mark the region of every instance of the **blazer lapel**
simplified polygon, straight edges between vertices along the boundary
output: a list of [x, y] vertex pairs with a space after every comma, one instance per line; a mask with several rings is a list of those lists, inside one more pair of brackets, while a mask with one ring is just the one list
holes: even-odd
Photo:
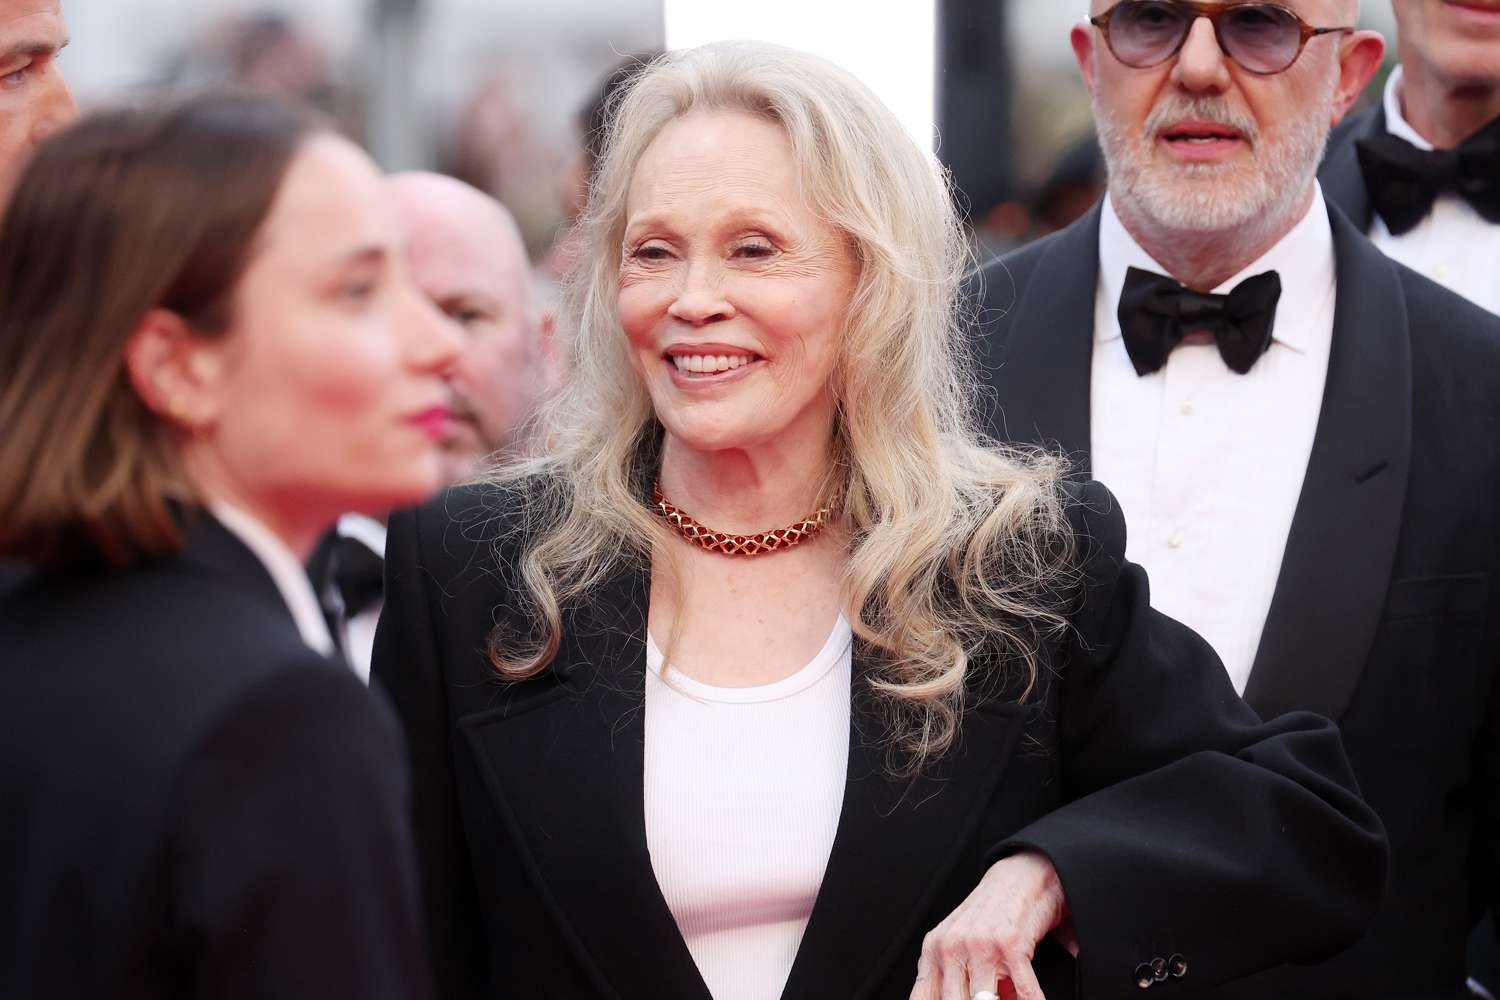
[[291, 628], [296, 629], [296, 620], [285, 598], [272, 577], [270, 571], [243, 541], [206, 509], [178, 504], [172, 509], [183, 535], [183, 548], [179, 557], [183, 563], [200, 571], [207, 571], [217, 577], [233, 579], [241, 583], [254, 600], [283, 618]]
[[[532, 878], [603, 997], [711, 1000], [656, 881], [645, 836], [643, 780], [645, 640], [647, 577], [627, 573], [604, 588], [588, 607], [567, 618], [554, 682], [514, 693], [495, 709], [462, 719], [460, 725], [510, 834], [526, 858]], [[848, 771], [839, 822], [827, 870], [783, 996], [788, 1000], [865, 997], [888, 974], [890, 962], [916, 934], [948, 872], [973, 845], [976, 826], [1024, 726], [1024, 708], [1000, 700], [982, 705], [964, 718], [960, 745], [919, 779], [895, 780], [886, 775], [883, 716], [865, 683], [866, 660], [855, 656]]]
[[887, 776], [883, 722], [879, 707], [867, 686], [868, 658], [855, 656], [848, 774], [838, 827], [824, 879], [782, 997], [786, 1000], [866, 997], [890, 972], [890, 964], [911, 940], [931, 928], [920, 927], [948, 873], [967, 850], [972, 852], [976, 826], [1024, 727], [1024, 708], [1000, 701], [986, 703], [964, 717], [960, 744], [921, 778], [900, 780]]
[[1263, 716], [1272, 717], [1294, 709], [1307, 709], [1337, 720], [1346, 708], [1370, 651], [1394, 563], [1404, 505], [1410, 460], [1412, 407], [1411, 361], [1406, 306], [1396, 268], [1336, 210], [1330, 212], [1337, 260], [1337, 302], [1328, 377], [1313, 448], [1269, 613], [1244, 697]]
[[1319, 179], [1327, 199], [1347, 215], [1362, 232], [1368, 232], [1373, 220], [1373, 210], [1355, 146], [1356, 141], [1386, 132], [1386, 121], [1383, 107], [1351, 119], [1344, 134], [1335, 136], [1319, 173]]
[[647, 576], [630, 572], [615, 579], [564, 621], [564, 644], [553, 669], [557, 682], [511, 698], [498, 708], [460, 721], [471, 748], [514, 841], [526, 857], [537, 891], [546, 899], [583, 968], [589, 970], [602, 997], [664, 997], [711, 1000], [659, 888], [648, 851], [644, 814], [644, 694]]
[[1090, 441], [1090, 386], [1094, 331], [1094, 309], [1098, 277], [1100, 205], [1051, 240], [1021, 287], [1015, 289], [1010, 270], [1000, 266], [988, 270], [986, 330], [998, 326], [1007, 331], [1002, 338], [990, 333], [984, 346], [986, 373], [996, 395], [989, 431], [1001, 440], [1040, 443], [1061, 449], [1078, 463], [1078, 472], [1088, 474]]

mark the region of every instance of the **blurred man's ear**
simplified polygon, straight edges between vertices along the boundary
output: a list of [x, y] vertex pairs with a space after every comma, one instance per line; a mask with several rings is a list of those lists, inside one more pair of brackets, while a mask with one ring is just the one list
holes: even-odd
[[1331, 124], [1337, 124], [1349, 111], [1381, 66], [1385, 54], [1386, 42], [1382, 35], [1373, 31], [1358, 31], [1350, 34], [1342, 40], [1339, 53], [1340, 65], [1340, 78], [1335, 97], [1334, 114]]

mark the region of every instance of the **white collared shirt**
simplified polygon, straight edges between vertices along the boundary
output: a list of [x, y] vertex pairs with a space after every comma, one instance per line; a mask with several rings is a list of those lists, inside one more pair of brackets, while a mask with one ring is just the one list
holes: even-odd
[[304, 565], [279, 537], [252, 515], [227, 503], [213, 502], [209, 506], [214, 517], [252, 551], [268, 572], [287, 606], [305, 645], [325, 657], [335, 655], [335, 645]]
[[1146, 567], [1151, 578], [1152, 606], [1192, 627], [1217, 650], [1237, 690], [1243, 693], [1261, 637], [1311, 453], [1327, 375], [1334, 319], [1336, 270], [1331, 228], [1320, 188], [1305, 218], [1265, 255], [1213, 291], [1225, 294], [1245, 279], [1275, 269], [1283, 282], [1271, 347], [1246, 375], [1237, 374], [1224, 363], [1215, 344], [1183, 344], [1173, 351], [1162, 370], [1138, 377], [1126, 352], [1116, 313], [1129, 266], [1167, 274], [1127, 232], [1107, 196], [1103, 206], [1091, 384], [1092, 473], [1117, 495], [1129, 525], [1126, 557]]
[[[1413, 229], [1399, 236], [1392, 235], [1384, 220], [1375, 212], [1369, 233], [1370, 239], [1388, 256], [1491, 311], [1500, 314], [1500, 225], [1486, 221], [1466, 200], [1455, 194], [1439, 195], [1430, 213]], [[1387, 132], [1423, 150], [1433, 150], [1433, 144], [1421, 136], [1405, 119], [1398, 93], [1403, 71], [1399, 65], [1389, 77], [1383, 98]]]
[[[383, 602], [376, 603], [349, 617], [346, 626], [346, 644], [350, 667], [362, 681], [369, 683], [375, 634]], [[356, 540], [384, 559], [388, 527], [379, 520], [357, 513], [346, 513], [340, 517], [336, 529], [339, 535]]]

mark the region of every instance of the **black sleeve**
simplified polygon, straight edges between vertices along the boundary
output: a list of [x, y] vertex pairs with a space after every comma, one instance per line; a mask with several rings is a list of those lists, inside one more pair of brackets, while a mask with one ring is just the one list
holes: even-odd
[[372, 678], [389, 693], [405, 730], [413, 783], [412, 812], [430, 952], [440, 998], [464, 998], [476, 995], [488, 979], [480, 932], [480, 915], [457, 798], [449, 707], [429, 599], [441, 589], [429, 587], [430, 569], [424, 558], [417, 511], [404, 511], [391, 517], [387, 537], [385, 595], [374, 644]]
[[407, 812], [407, 785], [396, 726], [352, 673], [310, 660], [278, 673], [241, 696], [195, 751], [176, 788], [168, 866], [174, 921], [190, 955], [193, 996], [226, 1000], [357, 997], [373, 1000], [419, 1000], [431, 996], [430, 970], [422, 946], [417, 886]]
[[[1495, 956], [1500, 955], [1500, 668], [1493, 677], [1485, 725], [1480, 734], [1475, 756], [1476, 771], [1472, 785], [1478, 791], [1475, 855], [1478, 873], [1476, 890], [1480, 895], [1480, 905], [1492, 916], [1492, 923], [1497, 932], [1496, 941], [1490, 942], [1489, 953], [1493, 960], [1500, 962]], [[1500, 988], [1500, 981], [1485, 985]]]
[[1061, 879], [1078, 935], [1080, 996], [1094, 998], [1131, 994], [1141, 965], [1181, 955], [1187, 975], [1155, 984], [1157, 993], [1195, 990], [1242, 977], [1282, 962], [1323, 960], [1359, 938], [1384, 894], [1387, 854], [1383, 826], [1361, 799], [1335, 726], [1311, 713], [1293, 713], [1264, 724], [1236, 694], [1214, 651], [1190, 629], [1150, 609], [1146, 573], [1124, 559], [1125, 525], [1114, 499], [1101, 484], [1082, 486], [1073, 518], [1084, 557], [1083, 590], [1061, 682], [1060, 756], [1068, 804], [1033, 823], [996, 851], [996, 856], [1026, 847], [1048, 855]]

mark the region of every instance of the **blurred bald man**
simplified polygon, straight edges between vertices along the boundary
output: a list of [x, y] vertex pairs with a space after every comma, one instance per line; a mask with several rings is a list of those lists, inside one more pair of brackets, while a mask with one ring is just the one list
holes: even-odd
[[[466, 344], [450, 376], [456, 429], [449, 445], [449, 478], [455, 482], [471, 476], [489, 456], [504, 458], [525, 450], [523, 423], [553, 384], [553, 370], [532, 294], [530, 265], [517, 227], [509, 212], [496, 200], [463, 182], [438, 174], [416, 172], [393, 175], [386, 182], [403, 228], [409, 269], [422, 293], [462, 332]], [[383, 596], [384, 524], [361, 514], [345, 514], [309, 559], [309, 569], [342, 652], [357, 675], [368, 681], [372, 644]]]
[[467, 343], [452, 379], [460, 427], [452, 446], [454, 480], [470, 475], [485, 456], [510, 454], [522, 449], [521, 426], [552, 385], [552, 368], [531, 287], [530, 266], [516, 222], [500, 203], [472, 186], [443, 175], [414, 172], [394, 175], [387, 182], [405, 231], [408, 262], [419, 289], [464, 333]]

